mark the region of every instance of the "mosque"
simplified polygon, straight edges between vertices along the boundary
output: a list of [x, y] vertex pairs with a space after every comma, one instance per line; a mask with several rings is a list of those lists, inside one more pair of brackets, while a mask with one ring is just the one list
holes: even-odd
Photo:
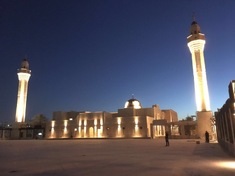
[[165, 135], [165, 131], [170, 131], [167, 127], [167, 122], [177, 122], [178, 118], [177, 113], [173, 110], [161, 110], [158, 105], [154, 105], [150, 108], [143, 108], [138, 100], [133, 97], [126, 102], [123, 109], [118, 109], [118, 112], [54, 112], [52, 120], [47, 123], [46, 138], [153, 138]]
[[188, 46], [191, 53], [193, 72], [197, 113], [197, 117], [196, 121], [178, 121], [178, 117], [177, 112], [171, 109], [161, 110], [158, 105], [152, 105], [152, 107], [146, 108], [142, 107], [141, 102], [133, 97], [125, 102], [124, 108], [118, 109], [117, 112], [107, 112], [103, 111], [99, 112], [77, 112], [73, 111], [69, 112], [53, 112], [53, 117], [42, 126], [42, 125], [26, 123], [25, 121], [27, 93], [29, 79], [31, 75], [31, 70], [29, 70], [29, 64], [27, 60], [22, 61], [21, 67], [18, 71], [19, 84], [18, 91], [15, 123], [10, 127], [4, 127], [0, 129], [0, 138], [32, 138], [40, 136], [47, 139], [60, 138], [154, 138], [164, 136], [166, 131], [173, 137], [189, 137], [191, 136], [203, 139], [204, 131], [208, 131], [213, 134], [213, 127], [211, 120], [213, 115], [210, 109], [209, 94], [207, 83], [204, 55], [205, 36], [202, 34], [198, 23], [194, 20], [191, 24], [189, 36], [187, 38]]

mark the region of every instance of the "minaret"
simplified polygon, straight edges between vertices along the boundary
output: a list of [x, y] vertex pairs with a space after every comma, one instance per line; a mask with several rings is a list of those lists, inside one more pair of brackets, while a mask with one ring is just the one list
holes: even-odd
[[28, 82], [31, 75], [31, 70], [29, 70], [29, 64], [27, 60], [28, 59], [24, 59], [21, 64], [21, 68], [19, 70], [18, 68], [18, 73], [17, 73], [19, 81], [18, 92], [17, 100], [16, 113], [15, 122], [25, 122], [25, 120], [26, 104], [27, 98]]
[[196, 103], [197, 111], [197, 128], [199, 137], [204, 138], [204, 135], [205, 131], [212, 132], [211, 129], [211, 123], [212, 113], [210, 109], [210, 105], [208, 89], [207, 81], [205, 64], [204, 57], [205, 35], [201, 33], [200, 28], [196, 21], [194, 20], [191, 25], [190, 31], [190, 35], [187, 37], [188, 45], [189, 48], [191, 53], [192, 59], [193, 74], [194, 78], [195, 94]]

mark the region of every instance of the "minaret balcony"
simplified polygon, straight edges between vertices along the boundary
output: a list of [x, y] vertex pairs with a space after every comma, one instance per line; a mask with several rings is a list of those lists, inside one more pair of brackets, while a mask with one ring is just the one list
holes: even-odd
[[190, 52], [192, 53], [202, 51], [204, 50], [205, 40], [199, 40], [201, 39], [197, 40], [194, 40], [188, 43], [188, 47], [190, 48]]

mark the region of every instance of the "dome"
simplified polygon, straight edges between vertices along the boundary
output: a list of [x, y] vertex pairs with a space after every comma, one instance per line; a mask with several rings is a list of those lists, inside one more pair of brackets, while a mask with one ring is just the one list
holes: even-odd
[[138, 109], [142, 108], [141, 104], [137, 99], [131, 98], [133, 99], [129, 99], [125, 104], [124, 108], [131, 108]]
[[27, 69], [28, 71], [29, 67], [29, 64], [27, 60], [28, 59], [24, 59], [21, 64], [21, 68], [23, 69]]
[[200, 27], [196, 21], [194, 21], [191, 23], [190, 34], [196, 34], [200, 33]]

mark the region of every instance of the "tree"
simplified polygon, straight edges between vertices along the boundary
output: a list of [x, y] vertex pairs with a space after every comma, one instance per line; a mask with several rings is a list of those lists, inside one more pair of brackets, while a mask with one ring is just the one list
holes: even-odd
[[193, 121], [193, 117], [191, 116], [189, 116], [185, 118], [187, 119], [185, 120], [189, 121]]
[[45, 127], [47, 120], [47, 119], [43, 114], [40, 114], [36, 115], [33, 117], [31, 122], [33, 126], [36, 126]]

